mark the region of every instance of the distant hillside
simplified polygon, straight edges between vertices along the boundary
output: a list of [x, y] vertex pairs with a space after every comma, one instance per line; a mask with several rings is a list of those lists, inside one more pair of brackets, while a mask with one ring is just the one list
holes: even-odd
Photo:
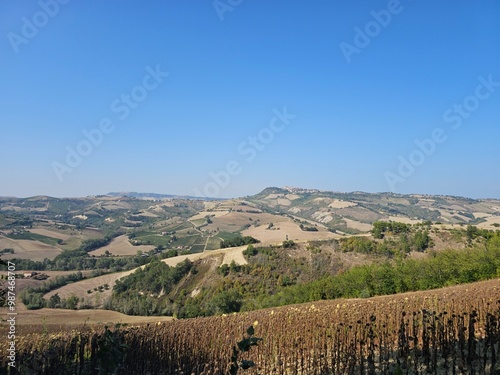
[[219, 249], [224, 241], [238, 241], [238, 236], [252, 237], [267, 245], [278, 244], [286, 240], [301, 241], [338, 239], [344, 236], [363, 234], [368, 235], [375, 221], [393, 221], [414, 224], [426, 221], [448, 227], [474, 225], [482, 229], [496, 229], [500, 227], [500, 199], [472, 199], [452, 196], [408, 195], [388, 193], [336, 192], [290, 187], [269, 187], [255, 195], [237, 199], [219, 200], [154, 193], [114, 192], [101, 196], [91, 196], [79, 198], [56, 198], [45, 196], [38, 196], [27, 198], [0, 198], [0, 249], [6, 259], [18, 258], [36, 260], [53, 259], [63, 251], [77, 250], [85, 240], [118, 237], [116, 241], [106, 243], [109, 247], [96, 248], [91, 255], [100, 256], [104, 255], [129, 256], [144, 252], [155, 254], [162, 252], [181, 255]]
[[358, 233], [366, 231], [367, 226], [378, 220], [387, 220], [408, 222], [419, 221], [426, 221], [439, 222], [445, 224], [466, 224], [477, 225], [482, 223], [488, 227], [496, 223], [500, 223], [500, 200], [494, 199], [472, 199], [463, 197], [423, 195], [415, 194], [407, 195], [391, 193], [334, 192], [288, 187], [282, 188], [270, 187], [247, 199], [266, 212], [280, 213], [296, 219], [304, 219], [303, 225], [307, 226], [308, 222], [337, 231], [349, 233]]
[[224, 200], [224, 198], [214, 198], [200, 197], [188, 195], [176, 195], [156, 193], [150, 193], [128, 192], [111, 192], [105, 195], [107, 196], [114, 197], [127, 197], [141, 199], [155, 200], [174, 199], [182, 199], [205, 200]]

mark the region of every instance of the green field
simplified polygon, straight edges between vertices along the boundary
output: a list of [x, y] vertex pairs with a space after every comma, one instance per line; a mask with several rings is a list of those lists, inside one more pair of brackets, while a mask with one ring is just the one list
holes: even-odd
[[199, 244], [203, 242], [203, 238], [198, 234], [188, 236], [180, 238], [179, 238], [171, 244], [175, 247], [178, 246], [192, 246], [195, 244]]
[[0, 226], [4, 226], [12, 222], [12, 220], [10, 220], [4, 217], [5, 216], [0, 216]]
[[53, 246], [57, 246], [58, 244], [61, 240], [56, 238], [41, 235], [29, 232], [23, 232], [25, 233], [17, 234], [10, 234], [6, 235], [6, 237], [17, 240], [28, 240], [39, 241], [47, 244]]
[[219, 249], [221, 244], [221, 241], [219, 237], [210, 237], [208, 241], [206, 249], [208, 250], [212, 250]]
[[219, 232], [217, 235], [217, 237], [219, 237], [223, 240], [231, 240], [242, 236], [238, 233], [224, 232]]
[[150, 234], [142, 236], [138, 236], [134, 238], [135, 240], [140, 241], [145, 245], [163, 246], [167, 246], [171, 237], [172, 236], [165, 236], [154, 234]]
[[201, 219], [192, 220], [191, 223], [197, 227], [200, 227], [205, 225], [206, 223], [207, 225], [207, 220], [205, 218], [201, 218]]
[[191, 247], [191, 253], [200, 253], [204, 251], [205, 245], [203, 244], [196, 244]]
[[193, 229], [193, 227], [191, 223], [187, 222], [182, 222], [184, 223], [178, 223], [172, 224], [165, 228], [166, 231], [177, 231], [187, 229]]

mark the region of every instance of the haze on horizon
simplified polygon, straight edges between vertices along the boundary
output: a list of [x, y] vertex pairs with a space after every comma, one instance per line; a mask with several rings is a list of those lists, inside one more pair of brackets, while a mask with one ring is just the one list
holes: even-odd
[[500, 3], [494, 0], [464, 1], [397, 0], [364, 2], [290, 1], [159, 1], [141, 2], [44, 0], [0, 2], [0, 128], [2, 139], [0, 150], [0, 196], [41, 196], [70, 197], [105, 194], [114, 190], [223, 197], [238, 197], [255, 194], [269, 186], [294, 186], [324, 190], [436, 194], [483, 198], [500, 198], [499, 150], [500, 52]]

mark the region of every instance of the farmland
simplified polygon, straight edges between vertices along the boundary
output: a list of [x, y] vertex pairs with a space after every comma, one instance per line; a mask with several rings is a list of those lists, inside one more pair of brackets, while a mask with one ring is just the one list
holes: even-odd
[[[74, 310], [45, 308], [38, 310], [24, 310], [18, 311], [16, 333], [20, 335], [27, 335], [37, 333], [49, 332], [51, 333], [69, 331], [73, 329], [82, 329], [85, 325], [90, 326], [101, 326], [105, 324], [112, 325], [116, 323], [127, 324], [138, 324], [155, 323], [159, 321], [168, 321], [173, 319], [170, 317], [154, 317], [130, 316], [113, 311], [96, 309], [86, 310]], [[3, 337], [7, 334], [6, 325], [2, 325], [0, 332]], [[7, 316], [7, 309], [0, 309], [1, 316]]]
[[[116, 195], [69, 199], [44, 197], [0, 199], [0, 249], [3, 258], [16, 263], [19, 315], [19, 360], [50, 373], [71, 373], [70, 367], [84, 373], [104, 365], [99, 358], [110, 342], [119, 343], [116, 366], [127, 366], [128, 373], [167, 373], [223, 374], [230, 360], [232, 346], [253, 322], [256, 336], [265, 339], [247, 355], [259, 368], [248, 373], [275, 374], [384, 373], [462, 373], [468, 371], [494, 373], [498, 348], [498, 279], [437, 290], [435, 288], [498, 277], [500, 266], [500, 200], [475, 200], [457, 197], [328, 192], [289, 188], [267, 188], [261, 193], [241, 199], [205, 201], [176, 197]], [[146, 363], [125, 349], [127, 345], [141, 347]], [[64, 353], [75, 353], [70, 362], [60, 361]], [[24, 276], [25, 270], [36, 270], [36, 277]]]
[[[350, 373], [383, 374], [397, 373], [418, 374], [426, 373], [437, 374], [494, 373], [500, 369], [498, 358], [500, 335], [500, 279], [451, 287], [437, 290], [363, 299], [342, 299], [282, 307], [232, 315], [164, 322], [146, 326], [125, 327], [107, 330], [102, 327], [81, 329], [48, 335], [35, 333], [19, 337], [17, 348], [17, 359], [21, 373], [42, 369], [47, 373], [74, 373], [72, 369], [79, 369], [83, 374], [92, 366], [105, 368], [106, 364], [101, 362], [99, 354], [107, 350], [106, 339], [118, 346], [112, 359], [113, 368], [108, 370], [123, 374], [173, 374], [181, 372], [191, 374], [225, 374], [231, 361], [231, 348], [242, 336], [248, 326], [253, 325], [256, 337], [264, 339], [244, 357], [255, 362], [257, 367], [246, 372], [250, 374], [346, 374]], [[2, 365], [6, 366], [6, 359], [2, 358]], [[1, 350], [7, 350], [3, 341]]]

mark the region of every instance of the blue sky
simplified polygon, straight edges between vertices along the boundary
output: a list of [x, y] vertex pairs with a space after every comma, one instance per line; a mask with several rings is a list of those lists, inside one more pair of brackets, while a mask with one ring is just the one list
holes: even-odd
[[[0, 124], [1, 134], [0, 195], [27, 196], [42, 194], [54, 196], [83, 196], [118, 191], [132, 191], [234, 197], [255, 194], [265, 187], [290, 185], [328, 190], [438, 194], [500, 198], [499, 150], [500, 128], [500, 2], [492, 0], [476, 1], [451, 0], [445, 1], [298, 1], [294, 0], [126, 1], [1, 1], [0, 6]], [[95, 135], [89, 140], [83, 132]]]

